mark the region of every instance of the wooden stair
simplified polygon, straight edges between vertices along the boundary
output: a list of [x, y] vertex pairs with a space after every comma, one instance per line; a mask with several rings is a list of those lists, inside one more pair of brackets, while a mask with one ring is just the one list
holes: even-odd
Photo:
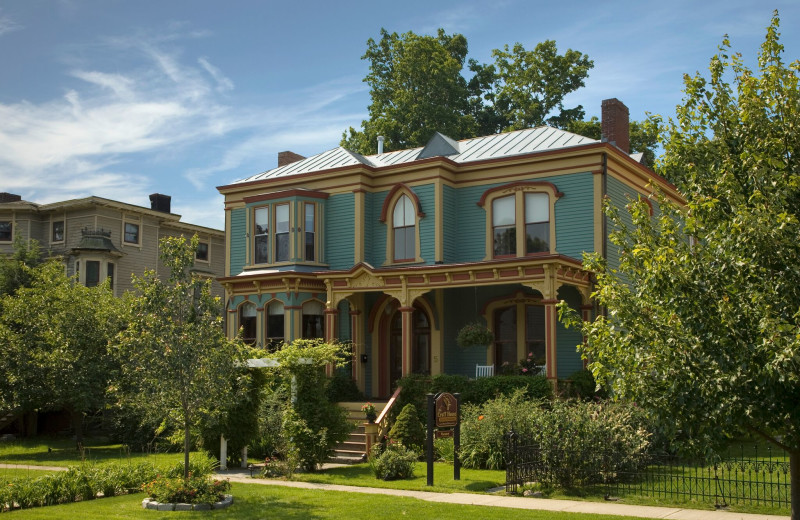
[[[354, 424], [355, 428], [350, 434], [346, 440], [335, 447], [333, 457], [331, 457], [330, 462], [349, 464], [355, 464], [365, 461], [367, 456], [366, 449], [366, 437], [364, 429], [364, 425], [366, 418], [361, 409], [363, 402], [342, 402], [338, 404], [347, 411], [347, 417], [348, 421]], [[379, 414], [387, 404], [387, 401], [370, 401], [376, 408]]]

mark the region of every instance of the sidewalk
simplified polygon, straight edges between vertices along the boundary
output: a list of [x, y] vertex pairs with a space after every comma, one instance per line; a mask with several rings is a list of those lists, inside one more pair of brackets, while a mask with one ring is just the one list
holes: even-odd
[[584, 514], [599, 514], [681, 520], [785, 520], [790, 516], [780, 516], [729, 512], [725, 511], [697, 510], [668, 507], [643, 506], [604, 502], [592, 502], [548, 499], [465, 493], [442, 493], [324, 484], [251, 478], [248, 469], [231, 469], [216, 473], [235, 482], [318, 490], [323, 490], [408, 497], [433, 502], [467, 505], [502, 507], [516, 509], [538, 510]]

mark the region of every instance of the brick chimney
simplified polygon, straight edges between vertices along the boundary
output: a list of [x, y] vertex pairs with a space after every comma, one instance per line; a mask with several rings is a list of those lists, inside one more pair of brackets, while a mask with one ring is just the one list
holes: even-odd
[[615, 145], [627, 154], [630, 153], [629, 126], [629, 110], [622, 102], [615, 98], [602, 100], [601, 109], [601, 132], [602, 140]]
[[149, 196], [151, 203], [151, 209], [157, 211], [167, 213], [171, 213], [171, 196], [155, 193]]
[[6, 192], [0, 192], [0, 203], [6, 203], [17, 202], [21, 201], [21, 196], [19, 195]]
[[281, 167], [307, 158], [303, 156], [290, 151], [283, 151], [278, 153], [278, 167]]

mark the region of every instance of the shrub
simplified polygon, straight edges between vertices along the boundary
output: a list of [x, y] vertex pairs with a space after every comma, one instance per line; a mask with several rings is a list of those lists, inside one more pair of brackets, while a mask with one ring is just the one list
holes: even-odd
[[605, 393], [601, 391], [599, 394], [596, 388], [596, 382], [591, 372], [587, 369], [582, 369], [572, 374], [564, 383], [564, 391], [560, 393], [563, 397], [567, 397], [588, 400], [598, 397], [604, 397]]
[[262, 395], [258, 417], [258, 434], [252, 444], [248, 447], [249, 453], [253, 458], [266, 458], [281, 455], [285, 456], [287, 452], [286, 440], [282, 434], [283, 410], [286, 405], [287, 398], [284, 391], [284, 387], [278, 384], [269, 385], [262, 389]]
[[410, 448], [421, 452], [425, 442], [425, 428], [419, 420], [416, 407], [412, 404], [407, 404], [402, 409], [389, 433], [389, 437], [390, 441], [395, 441]]
[[368, 459], [369, 466], [376, 478], [384, 480], [392, 480], [410, 478], [413, 476], [414, 467], [420, 454], [408, 449], [401, 444], [396, 442], [389, 442], [383, 451], [373, 450]]
[[106, 496], [140, 491], [142, 484], [154, 480], [158, 472], [151, 463], [142, 463], [134, 465], [109, 466], [101, 468], [89, 467], [70, 467], [67, 471], [59, 472], [35, 478], [22, 478], [0, 483], [0, 513], [5, 508], [10, 508], [15, 504], [21, 508], [26, 508], [75, 502], [77, 500], [90, 500], [95, 498], [100, 491]]
[[364, 397], [363, 393], [359, 390], [355, 382], [349, 374], [336, 371], [332, 377], [328, 379], [326, 387], [326, 395], [329, 401], [336, 403], [341, 402], [355, 402], [362, 401]]
[[465, 395], [468, 391], [469, 387], [472, 382], [466, 376], [460, 375], [439, 374], [434, 376], [431, 381], [430, 392], [435, 394], [439, 392], [448, 392], [453, 394], [458, 393], [462, 393], [462, 402]]
[[[190, 454], [189, 465], [189, 472], [197, 477], [201, 477], [211, 475], [215, 469], [220, 465], [217, 460], [205, 454], [200, 453]], [[176, 477], [184, 475], [184, 464], [182, 460], [169, 467], [164, 473], [169, 477]]]
[[463, 402], [479, 404], [495, 398], [501, 395], [510, 395], [518, 390], [522, 390], [525, 397], [530, 400], [547, 399], [552, 398], [552, 387], [545, 376], [535, 376], [506, 375], [482, 378], [472, 381], [468, 391], [464, 392]]
[[520, 389], [510, 395], [504, 395], [486, 402], [481, 405], [471, 404], [465, 405], [462, 410], [460, 459], [464, 467], [473, 468], [501, 469], [505, 467], [504, 456], [504, 434], [513, 428], [524, 433], [529, 432], [535, 425], [534, 417], [541, 403], [527, 400], [524, 391]]
[[179, 477], [160, 476], [150, 482], [143, 485], [142, 490], [152, 499], [164, 503], [184, 503], [195, 504], [219, 502], [224, 499], [224, 494], [230, 490], [230, 482], [226, 480], [215, 480], [207, 476], [201, 476], [190, 474], [188, 478]]
[[[418, 374], [411, 374], [401, 378], [397, 382], [397, 386], [403, 387], [393, 407], [393, 410], [402, 410], [408, 404], [413, 404], [417, 410], [418, 418], [422, 423], [426, 423], [426, 409], [427, 407], [426, 394], [431, 392], [431, 377], [426, 375]], [[392, 412], [395, 414], [390, 419], [396, 418], [398, 412]]]

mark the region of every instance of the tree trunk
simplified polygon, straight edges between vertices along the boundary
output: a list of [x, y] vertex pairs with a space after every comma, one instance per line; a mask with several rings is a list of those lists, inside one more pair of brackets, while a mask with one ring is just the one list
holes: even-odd
[[76, 446], [77, 450], [81, 451], [83, 447], [83, 419], [84, 419], [82, 411], [71, 409], [72, 421], [75, 434]]
[[188, 479], [189, 473], [189, 465], [190, 443], [190, 421], [185, 419], [184, 430], [184, 479]]
[[791, 511], [791, 520], [800, 520], [800, 450], [789, 450], [790, 470], [790, 489]]

